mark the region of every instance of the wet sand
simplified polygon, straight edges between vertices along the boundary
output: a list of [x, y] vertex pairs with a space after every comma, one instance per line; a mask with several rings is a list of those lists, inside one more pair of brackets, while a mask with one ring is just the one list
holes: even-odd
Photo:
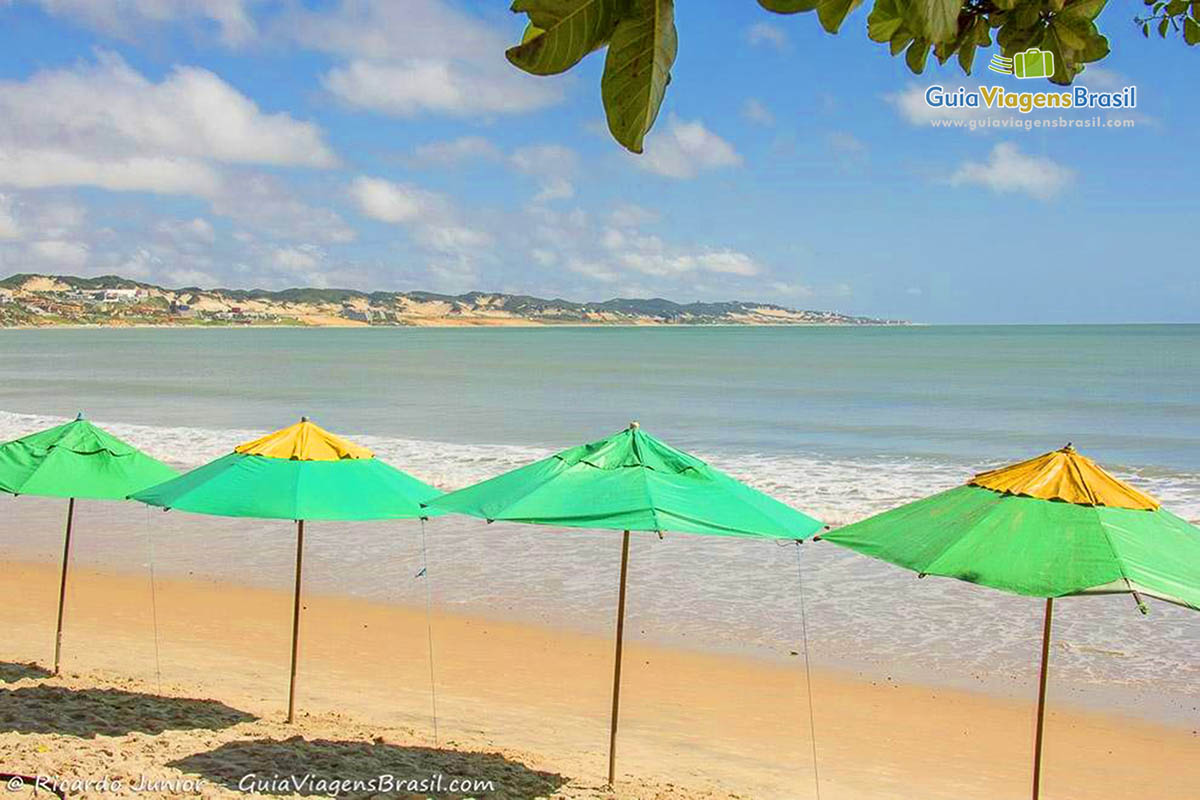
[[[294, 727], [283, 724], [287, 692], [291, 594], [197, 580], [145, 578], [73, 569], [68, 595], [61, 679], [20, 664], [51, 659], [58, 570], [49, 564], [3, 563], [0, 569], [0, 771], [92, 777], [205, 778], [202, 797], [241, 796], [239, 776], [313, 772], [331, 778], [359, 778], [386, 772], [417, 778], [435, 772], [497, 781], [492, 797], [604, 797], [613, 642], [571, 631], [441, 613], [433, 617], [438, 737], [433, 732], [425, 611], [321, 594], [305, 596], [297, 702], [300, 718]], [[789, 664], [646, 645], [633, 629], [626, 652], [616, 793], [618, 798], [814, 798], [812, 750], [802, 659]], [[1028, 796], [1034, 686], [1026, 702], [822, 669], [812, 676], [822, 798], [1019, 798]], [[1200, 726], [1170, 726], [1058, 705], [1051, 685], [1043, 797], [1082, 800], [1125, 794], [1164, 799], [1200, 796]], [[137, 796], [177, 796], [170, 788]]]

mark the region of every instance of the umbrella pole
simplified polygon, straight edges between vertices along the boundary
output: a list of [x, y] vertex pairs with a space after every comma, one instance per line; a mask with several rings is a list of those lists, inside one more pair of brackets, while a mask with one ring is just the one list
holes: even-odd
[[1045, 700], [1048, 675], [1048, 666], [1053, 610], [1053, 598], [1047, 598], [1045, 608], [1039, 689], [1036, 724], [1032, 795], [1033, 800], [1038, 800], [1040, 791], [1042, 745], [1043, 739]]
[[620, 693], [626, 594], [627, 573], [630, 538], [630, 530], [625, 530], [623, 536], [617, 620], [611, 719], [608, 776], [608, 783], [610, 787], [615, 783], [615, 755], [618, 726], [619, 701]]
[[298, 645], [301, 602], [301, 586], [304, 524], [304, 520], [298, 520], [297, 525], [297, 540], [292, 637], [287, 723], [294, 723], [295, 695], [298, 652]]
[[58, 677], [60, 670], [60, 660], [64, 611], [66, 586], [69, 562], [74, 506], [74, 498], [69, 498], [60, 583], [60, 589], [58, 605], [53, 674]]

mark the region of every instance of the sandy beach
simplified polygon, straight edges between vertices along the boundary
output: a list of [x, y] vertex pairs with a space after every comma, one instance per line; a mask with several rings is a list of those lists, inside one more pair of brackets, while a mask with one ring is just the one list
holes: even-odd
[[[285, 725], [290, 597], [286, 593], [197, 580], [158, 579], [125, 576], [78, 569], [72, 572], [66, 615], [63, 677], [52, 678], [29, 662], [47, 663], [52, 650], [57, 571], [50, 565], [5, 562], [0, 590], [0, 619], [7, 634], [0, 660], [0, 771], [123, 781], [120, 792], [86, 790], [71, 796], [172, 796], [195, 789], [186, 779], [201, 779], [202, 797], [246, 796], [238, 784], [246, 774], [361, 780], [385, 773], [418, 780], [436, 774], [496, 781], [490, 797], [619, 798], [806, 798], [815, 796], [802, 661], [789, 665], [633, 643], [627, 650], [618, 766], [620, 778], [614, 794], [603, 788], [612, 642], [568, 631], [444, 614], [433, 617], [438, 737], [433, 732], [425, 611], [324, 595], [305, 596], [296, 726]], [[1029, 703], [825, 670], [812, 676], [822, 798], [1019, 798], [1027, 792], [1033, 709]], [[1107, 798], [1120, 786], [1147, 798], [1186, 798], [1200, 791], [1197, 731], [1054, 705], [1047, 720], [1045, 798]], [[132, 790], [141, 779], [167, 781], [156, 790]], [[263, 794], [290, 797], [288, 789], [271, 785]], [[311, 784], [297, 795], [321, 796]]]

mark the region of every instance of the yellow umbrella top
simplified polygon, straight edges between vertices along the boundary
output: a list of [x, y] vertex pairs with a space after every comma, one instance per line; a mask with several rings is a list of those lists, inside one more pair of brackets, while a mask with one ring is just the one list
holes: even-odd
[[1140, 510], [1157, 510], [1160, 505], [1156, 499], [1117, 479], [1069, 445], [1064, 448], [1009, 466], [977, 474], [967, 483], [999, 492], [1048, 500], [1057, 500], [1079, 505], [1112, 507]]
[[334, 435], [311, 422], [305, 417], [298, 423], [260, 438], [237, 446], [234, 452], [244, 455], [255, 455], [278, 459], [305, 461], [339, 461], [349, 459], [369, 459], [375, 457], [371, 450]]

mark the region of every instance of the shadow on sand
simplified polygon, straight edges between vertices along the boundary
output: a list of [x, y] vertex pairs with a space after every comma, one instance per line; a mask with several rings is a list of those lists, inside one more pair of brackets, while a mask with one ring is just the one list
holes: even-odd
[[0, 662], [0, 683], [10, 683], [25, 679], [42, 679], [51, 677], [53, 672], [42, 667], [34, 662], [22, 663]]
[[119, 736], [134, 732], [158, 734], [168, 730], [221, 729], [257, 719], [251, 715], [212, 700], [185, 699], [107, 689], [89, 689], [75, 690], [61, 687], [41, 685], [8, 690], [0, 689], [0, 730], [22, 733], [56, 733], [88, 738], [98, 735]]
[[[307, 740], [298, 736], [284, 740], [262, 739], [229, 742], [211, 751], [195, 754], [167, 765], [237, 791], [256, 792], [265, 795], [335, 795], [341, 798], [460, 798], [485, 797], [491, 800], [526, 800], [550, 795], [567, 781], [557, 774], [536, 771], [496, 753], [480, 753], [354, 741]], [[390, 776], [395, 782], [390, 786], [377, 782]], [[478, 784], [490, 781], [490, 786]]]

